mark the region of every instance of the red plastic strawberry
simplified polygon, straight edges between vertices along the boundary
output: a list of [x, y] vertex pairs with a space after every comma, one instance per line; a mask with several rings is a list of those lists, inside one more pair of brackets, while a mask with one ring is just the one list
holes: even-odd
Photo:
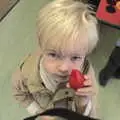
[[75, 69], [73, 69], [70, 76], [69, 81], [70, 87], [76, 90], [77, 89], [85, 86], [83, 85], [85, 84], [83, 84], [85, 80], [84, 77], [84, 76], [79, 70]]

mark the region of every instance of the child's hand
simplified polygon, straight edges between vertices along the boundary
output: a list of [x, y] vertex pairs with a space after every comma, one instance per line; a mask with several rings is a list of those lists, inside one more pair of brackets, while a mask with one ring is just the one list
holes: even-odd
[[54, 117], [46, 116], [41, 116], [40, 119], [43, 120], [55, 120], [55, 118]]
[[[85, 79], [84, 83], [84, 87], [82, 88], [80, 88], [75, 91], [76, 95], [81, 96], [91, 96], [95, 94], [95, 89], [94, 89], [92, 80], [88, 77], [90, 76], [85, 75], [84, 77]], [[66, 86], [69, 88], [70, 88], [70, 86], [68, 82]]]

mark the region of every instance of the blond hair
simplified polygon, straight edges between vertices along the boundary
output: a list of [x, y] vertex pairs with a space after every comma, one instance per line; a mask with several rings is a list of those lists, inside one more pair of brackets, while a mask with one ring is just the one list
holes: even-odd
[[75, 44], [76, 41], [79, 41], [80, 44], [83, 40], [80, 39], [84, 32], [87, 37], [88, 37], [87, 44], [88, 50], [87, 53], [90, 53], [95, 47], [98, 41], [98, 40], [97, 21], [95, 17], [91, 14], [94, 13], [90, 10], [88, 5], [83, 3], [83, 2], [76, 0], [56, 0], [51, 2], [41, 9], [39, 15], [37, 24], [38, 26], [38, 35], [40, 48], [44, 50], [50, 47], [57, 47], [54, 49], [63, 49], [68, 45], [69, 45], [72, 40], [72, 44]]

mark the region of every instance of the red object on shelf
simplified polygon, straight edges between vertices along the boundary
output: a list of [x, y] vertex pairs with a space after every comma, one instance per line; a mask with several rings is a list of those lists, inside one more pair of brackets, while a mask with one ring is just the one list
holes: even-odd
[[84, 87], [84, 80], [85, 82], [84, 76], [79, 70], [75, 69], [73, 69], [70, 76], [69, 81], [70, 87], [76, 90], [77, 89], [83, 87]]
[[[96, 17], [100, 20], [101, 20], [111, 25], [113, 25], [119, 27], [120, 27], [120, 0], [115, 0], [116, 4], [114, 5], [109, 4], [108, 5], [107, 0], [100, 0], [100, 2], [96, 13]], [[114, 9], [114, 10], [113, 14], [112, 12], [110, 13], [107, 9], [107, 8], [109, 5], [111, 10]]]

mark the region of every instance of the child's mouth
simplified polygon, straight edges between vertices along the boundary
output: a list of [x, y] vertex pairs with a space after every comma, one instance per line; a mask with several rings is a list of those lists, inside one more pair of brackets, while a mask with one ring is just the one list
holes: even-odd
[[57, 77], [62, 78], [67, 78], [69, 76], [67, 75], [57, 75]]
[[68, 76], [57, 76], [58, 80], [63, 81], [68, 81]]

